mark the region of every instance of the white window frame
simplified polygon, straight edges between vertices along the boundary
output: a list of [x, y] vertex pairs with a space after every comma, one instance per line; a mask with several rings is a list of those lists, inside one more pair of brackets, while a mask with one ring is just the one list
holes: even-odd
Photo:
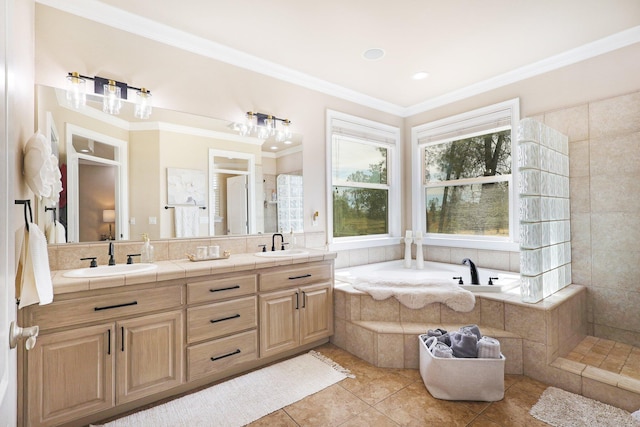
[[[507, 251], [519, 251], [519, 229], [518, 208], [519, 204], [517, 154], [517, 137], [519, 118], [519, 98], [507, 101], [421, 125], [412, 127], [411, 132], [412, 167], [412, 229], [421, 231], [426, 225], [426, 208], [424, 174], [423, 147], [429, 143], [424, 140], [445, 142], [463, 138], [473, 135], [477, 135], [481, 130], [485, 133], [504, 126], [504, 122], [509, 122], [512, 130], [511, 147], [511, 176], [509, 180], [510, 197], [509, 210], [509, 237], [454, 235], [443, 235], [435, 233], [426, 233], [422, 243], [429, 245]], [[483, 183], [483, 177], [469, 181], [473, 183]]]
[[[326, 151], [327, 203], [328, 218], [327, 229], [327, 240], [330, 250], [341, 250], [356, 249], [395, 244], [400, 242], [401, 220], [402, 216], [401, 199], [402, 190], [400, 165], [401, 149], [401, 135], [400, 128], [332, 110], [327, 110], [326, 119]], [[334, 135], [352, 136], [360, 141], [370, 141], [371, 145], [378, 146], [383, 146], [388, 149], [387, 180], [389, 194], [388, 207], [388, 233], [381, 235], [371, 235], [333, 238], [333, 187], [345, 183], [333, 183], [333, 139]], [[353, 183], [349, 186], [358, 187], [357, 183]]]

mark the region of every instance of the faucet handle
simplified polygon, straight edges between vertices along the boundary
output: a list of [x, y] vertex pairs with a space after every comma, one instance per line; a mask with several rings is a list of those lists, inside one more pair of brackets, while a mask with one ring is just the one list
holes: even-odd
[[266, 252], [266, 246], [268, 245], [264, 244], [259, 245], [257, 246], [262, 248], [261, 252]]
[[500, 278], [496, 277], [489, 277], [488, 285], [494, 285], [493, 280], [497, 280]]
[[285, 250], [285, 245], [286, 245], [290, 244], [286, 242], [281, 242], [281, 250]]
[[453, 277], [453, 279], [457, 279], [459, 280], [458, 283], [459, 285], [463, 285], [464, 283], [462, 279], [462, 276], [458, 276], [460, 277]]
[[98, 266], [97, 264], [96, 257], [83, 257], [85, 258], [80, 258], [80, 260], [91, 260], [90, 267], [93, 268]]
[[133, 260], [132, 257], [138, 257], [142, 255], [139, 253], [137, 254], [127, 254], [127, 264], [133, 264]]

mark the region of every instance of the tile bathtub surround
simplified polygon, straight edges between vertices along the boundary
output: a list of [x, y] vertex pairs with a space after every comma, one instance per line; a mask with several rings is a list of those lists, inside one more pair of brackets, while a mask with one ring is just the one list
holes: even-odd
[[569, 149], [568, 138], [557, 131], [533, 119], [522, 119], [518, 131], [518, 152], [520, 211], [520, 271], [522, 278], [522, 301], [535, 303], [565, 287], [571, 283], [571, 245], [570, 222]]
[[621, 95], [545, 113], [540, 115], [545, 124], [569, 136], [570, 168], [572, 271], [572, 282], [588, 287], [587, 309], [590, 332], [596, 336], [640, 346], [640, 317], [636, 308], [640, 298], [640, 290], [636, 285], [636, 267], [640, 254], [640, 217], [636, 214], [640, 208], [640, 198], [635, 196], [640, 178], [640, 91]]

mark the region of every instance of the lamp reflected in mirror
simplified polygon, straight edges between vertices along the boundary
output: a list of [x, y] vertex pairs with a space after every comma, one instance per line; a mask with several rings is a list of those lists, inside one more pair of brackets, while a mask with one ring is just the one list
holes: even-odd
[[112, 226], [115, 222], [116, 218], [115, 210], [111, 209], [107, 209], [109, 210], [103, 210], [103, 222], [108, 224], [109, 229], [109, 233], [106, 237], [105, 235], [105, 240], [114, 240], [114, 237], [112, 231]]

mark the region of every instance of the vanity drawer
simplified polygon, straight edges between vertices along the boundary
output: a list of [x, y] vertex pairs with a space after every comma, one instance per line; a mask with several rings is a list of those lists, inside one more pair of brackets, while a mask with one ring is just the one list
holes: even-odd
[[255, 293], [257, 289], [257, 276], [255, 274], [251, 275], [235, 276], [191, 283], [187, 283], [187, 302], [190, 304], [204, 302], [211, 302], [244, 295]]
[[260, 274], [260, 291], [267, 291], [284, 288], [300, 286], [313, 283], [324, 282], [331, 280], [332, 276], [332, 264], [312, 264], [294, 268], [277, 269], [273, 271]]
[[187, 349], [188, 369], [188, 381], [204, 376], [220, 372], [238, 364], [255, 360], [257, 359], [257, 331], [253, 330], [228, 337], [209, 342], [188, 347]]
[[112, 319], [132, 315], [138, 315], [148, 312], [179, 307], [183, 302], [181, 286], [167, 286], [136, 291], [120, 292], [104, 295], [54, 302], [48, 305], [30, 307], [30, 325], [38, 325], [41, 330], [56, 328]]
[[187, 339], [189, 343], [220, 337], [244, 330], [257, 327], [257, 297], [254, 296], [245, 298], [211, 304], [187, 309]]

